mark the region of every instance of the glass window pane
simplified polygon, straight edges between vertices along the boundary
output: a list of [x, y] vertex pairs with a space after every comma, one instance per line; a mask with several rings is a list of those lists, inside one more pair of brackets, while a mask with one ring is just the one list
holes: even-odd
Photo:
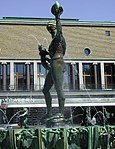
[[66, 70], [64, 74], [64, 87], [62, 88], [66, 89], [69, 89], [69, 77], [68, 79], [69, 75], [69, 64], [66, 64]]
[[27, 72], [26, 68], [26, 64], [24, 63], [17, 63], [13, 65], [15, 66], [14, 67], [15, 79], [15, 86], [17, 90], [22, 90], [27, 89], [27, 79], [26, 70]]
[[112, 63], [105, 63], [104, 66], [104, 73], [105, 77], [104, 75], [105, 79], [105, 88], [107, 89], [109, 89], [112, 88], [110, 89], [115, 88], [115, 77], [114, 70], [115, 72], [114, 68], [114, 64]]
[[2, 64], [0, 64], [0, 75], [2, 75]]
[[37, 77], [36, 88], [37, 90], [41, 90], [42, 89], [44, 85], [47, 72], [47, 70], [43, 67], [41, 63], [38, 63], [37, 66], [37, 75], [38, 73]]
[[88, 64], [83, 64], [83, 82], [86, 88], [89, 89], [95, 88], [95, 84], [94, 71], [94, 65], [91, 63], [86, 63]]

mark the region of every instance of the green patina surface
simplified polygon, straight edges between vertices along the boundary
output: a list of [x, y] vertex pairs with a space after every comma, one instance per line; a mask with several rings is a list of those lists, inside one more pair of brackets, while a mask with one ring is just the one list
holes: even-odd
[[65, 126], [65, 128], [60, 127], [56, 128], [40, 128], [34, 127], [36, 128], [20, 129], [22, 128], [14, 129], [6, 129], [0, 130], [0, 145], [1, 149], [4, 147], [4, 149], [51, 149], [97, 149], [114, 149], [115, 147], [115, 126], [111, 126], [105, 125], [107, 126], [87, 126], [89, 127], [81, 126], [72, 126], [74, 127], [69, 126]]

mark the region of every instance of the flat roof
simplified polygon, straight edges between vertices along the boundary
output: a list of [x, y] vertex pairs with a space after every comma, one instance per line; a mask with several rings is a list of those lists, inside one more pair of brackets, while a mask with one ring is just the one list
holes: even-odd
[[[25, 24], [23, 23], [27, 24], [31, 23], [32, 24], [40, 24], [44, 25], [48, 23], [47, 22], [50, 20], [54, 20], [54, 18], [37, 18], [21, 17], [4, 17], [0, 19], [0, 23], [10, 23], [8, 24], [12, 23], [10, 24], [14, 23], [18, 23], [21, 24], [19, 23]], [[82, 21], [78, 19], [73, 19], [61, 18], [61, 21], [62, 25], [86, 25], [90, 26], [88, 25], [97, 26], [115, 26], [115, 22], [107, 21]]]

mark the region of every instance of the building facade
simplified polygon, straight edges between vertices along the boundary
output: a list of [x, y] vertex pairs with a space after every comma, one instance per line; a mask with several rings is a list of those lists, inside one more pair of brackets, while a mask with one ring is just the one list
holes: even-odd
[[[62, 19], [63, 30], [67, 44], [67, 50], [65, 58], [66, 66], [65, 78], [64, 83], [64, 89], [75, 90], [81, 90], [85, 88], [88, 89], [115, 89], [115, 63], [114, 52], [115, 44], [114, 40], [115, 36], [115, 24], [111, 22], [84, 22], [77, 20], [70, 20]], [[1, 56], [0, 65], [0, 90], [40, 90], [43, 86], [45, 76], [47, 72], [41, 65], [40, 61], [39, 52], [37, 48], [38, 44], [44, 44], [47, 49], [50, 42], [51, 38], [48, 34], [46, 28], [47, 23], [51, 19], [42, 19], [16, 18], [4, 18], [0, 20], [0, 31], [1, 35], [0, 40], [0, 58]]]
[[[88, 94], [88, 99], [90, 96], [92, 93], [95, 99], [100, 93], [100, 99], [104, 100], [109, 99], [112, 97], [111, 106], [115, 105], [114, 99], [115, 99], [115, 42], [115, 22], [90, 22], [80, 21], [77, 19], [61, 19], [62, 26], [67, 45], [67, 51], [65, 56], [66, 70], [64, 74], [64, 82], [63, 86], [65, 94], [69, 94], [69, 99], [73, 99], [77, 98], [77, 92], [82, 100], [82, 96]], [[1, 99], [7, 99], [7, 97], [18, 99], [24, 98], [27, 96], [26, 93], [36, 99], [41, 99], [42, 94], [42, 90], [47, 72], [41, 64], [38, 48], [38, 44], [43, 44], [47, 49], [51, 41], [51, 37], [46, 28], [47, 23], [53, 19], [47, 18], [17, 18], [5, 17], [0, 20], [0, 81], [0, 85]], [[74, 92], [74, 98], [70, 95]], [[24, 95], [20, 98], [19, 94]], [[52, 92], [54, 92], [54, 88], [52, 88]], [[77, 105], [77, 99], [76, 101], [76, 107]], [[12, 105], [8, 108], [13, 107]], [[40, 105], [38, 102], [38, 107]], [[71, 104], [67, 105], [70, 106]]]

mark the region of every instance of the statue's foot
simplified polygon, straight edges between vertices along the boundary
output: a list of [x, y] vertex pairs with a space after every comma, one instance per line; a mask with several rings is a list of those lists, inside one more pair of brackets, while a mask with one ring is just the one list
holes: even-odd
[[43, 116], [40, 120], [40, 124], [42, 124], [42, 125], [46, 123], [48, 119], [50, 119], [52, 115], [47, 113], [44, 115]]
[[64, 126], [65, 122], [64, 115], [60, 113], [57, 113], [57, 114], [47, 119], [46, 123], [47, 127], [54, 127], [57, 126], [55, 127], [60, 126]]
[[64, 115], [61, 113], [57, 113], [56, 115], [52, 116], [52, 118], [64, 118]]

